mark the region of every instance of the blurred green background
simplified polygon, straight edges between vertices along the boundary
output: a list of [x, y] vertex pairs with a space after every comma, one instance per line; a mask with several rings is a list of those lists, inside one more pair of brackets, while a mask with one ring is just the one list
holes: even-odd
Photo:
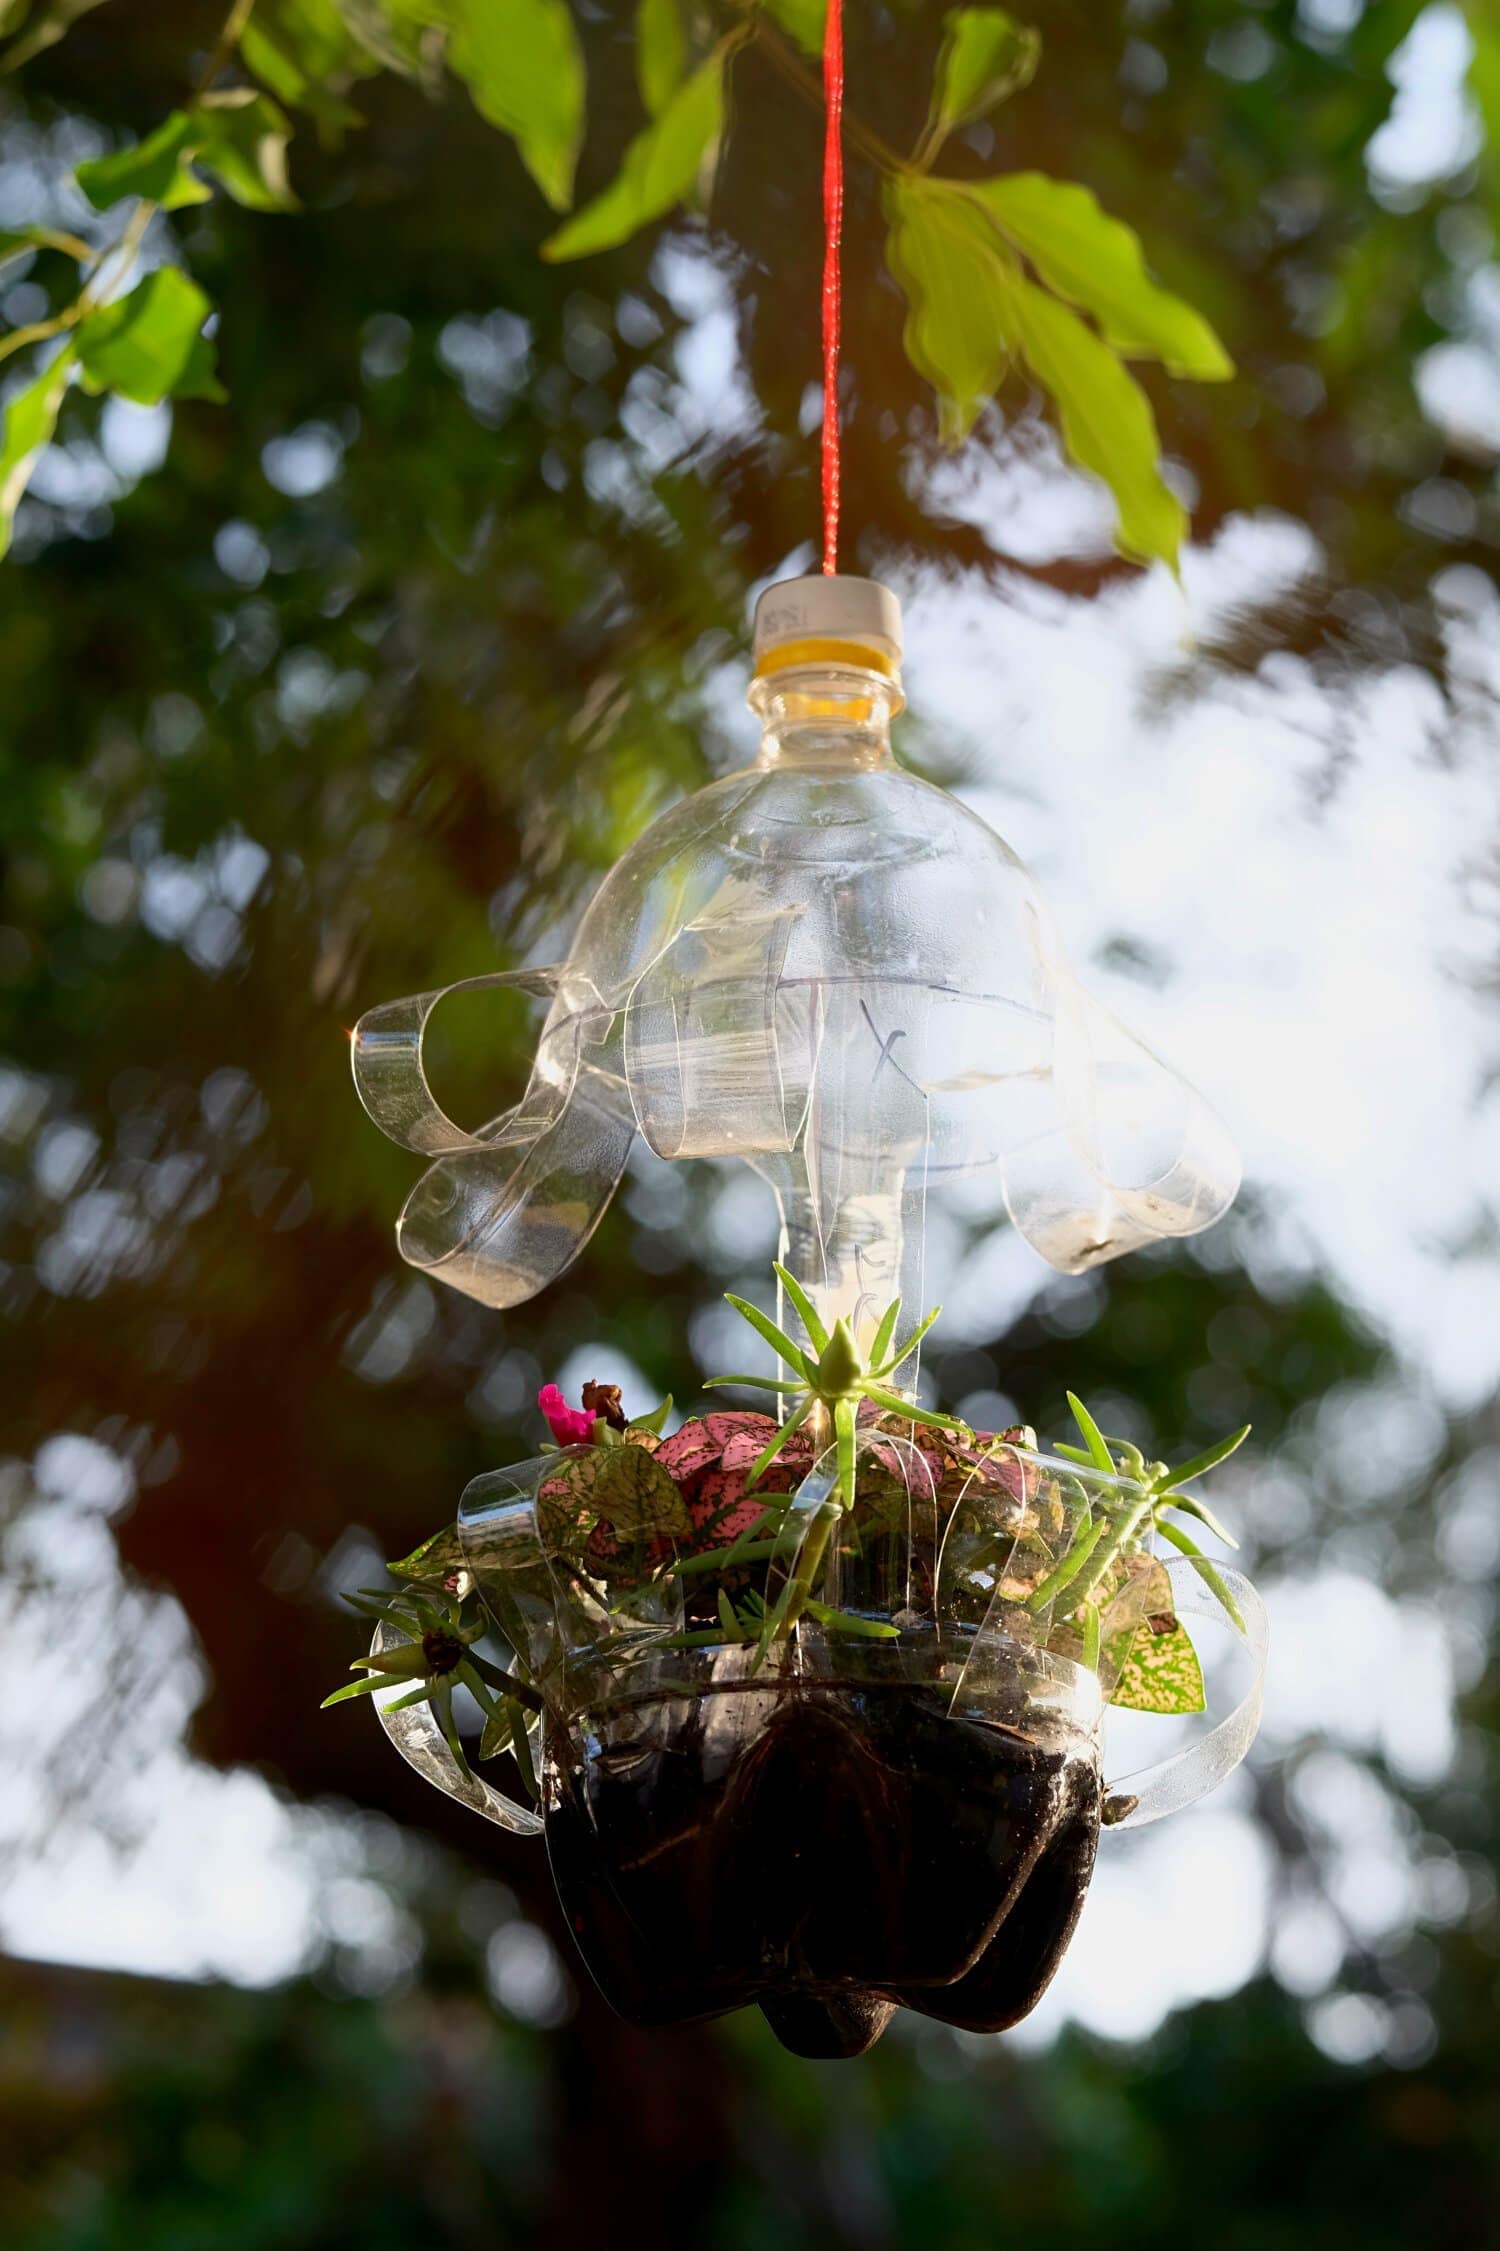
[[[1495, 465], [1500, 453], [1500, 268], [1492, 260], [1500, 29], [1488, 9], [1375, 0], [1043, 0], [1043, 71], [961, 160], [1085, 179], [1142, 233], [1158, 271], [1211, 314], [1242, 372], [1222, 389], [1154, 384], [1159, 421], [1196, 526], [1183, 599], [1110, 558], [1107, 517], [1019, 386], [954, 465], [903, 353], [869, 177], [850, 169], [844, 563], [897, 583], [910, 615], [908, 757], [969, 794], [1037, 866], [1089, 975], [1202, 1079], [1247, 1146], [1241, 1211], [1209, 1238], [1071, 1283], [1050, 1277], [976, 1206], [941, 1222], [952, 1309], [927, 1365], [947, 1403], [1060, 1431], [1068, 1385], [1172, 1453], [1254, 1420], [1222, 1496], [1273, 1599], [1272, 1702], [1262, 1751], [1222, 1801], [1107, 1853], [1071, 1962], [1032, 2028], [990, 2043], [904, 2020], [859, 2064], [810, 2066], [779, 2051], [757, 2017], [647, 2036], [611, 2019], [568, 1951], [540, 1851], [484, 1828], [416, 1781], [360, 1709], [315, 1713], [356, 1642], [335, 1595], [441, 1522], [468, 1476], [532, 1449], [537, 1383], [623, 1375], [640, 1408], [719, 1360], [718, 1295], [763, 1273], [770, 1214], [727, 1172], [641, 1166], [572, 1274], [539, 1304], [497, 1317], [402, 1270], [389, 1231], [412, 1169], [360, 1116], [343, 1032], [365, 1005], [494, 967], [553, 958], [598, 875], [658, 809], [749, 751], [738, 698], [754, 586], [809, 564], [816, 520], [817, 119], [749, 54], [706, 219], [572, 269], [537, 260], [549, 217], [510, 149], [468, 106], [386, 76], [361, 91], [362, 126], [296, 141], [297, 216], [268, 219], [217, 200], [156, 223], [219, 300], [227, 406], [69, 402], [0, 577], [0, 1133], [3, 1137], [0, 1748], [0, 2234], [20, 2251], [514, 2244], [939, 2245], [1473, 2246], [1500, 2242], [1495, 1602], [1497, 1506]], [[79, 217], [70, 166], [161, 119], [214, 35], [213, 9], [112, 0], [0, 88], [0, 226]], [[898, 142], [919, 124], [941, 10], [850, 2], [850, 101]], [[452, 1106], [492, 1115], [520, 1081], [528, 1027], [457, 1014], [436, 1066]], [[636, 126], [630, 10], [588, 9], [591, 191]], [[39, 281], [24, 265], [0, 276], [7, 325], [38, 317]]]

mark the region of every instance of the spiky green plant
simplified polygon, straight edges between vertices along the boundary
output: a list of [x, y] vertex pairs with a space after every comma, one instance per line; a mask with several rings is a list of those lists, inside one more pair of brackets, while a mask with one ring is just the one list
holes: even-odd
[[441, 1532], [408, 1557], [386, 1567], [400, 1583], [396, 1591], [366, 1588], [342, 1598], [353, 1610], [399, 1637], [393, 1646], [356, 1657], [349, 1669], [365, 1675], [325, 1697], [322, 1709], [404, 1681], [412, 1685], [384, 1709], [395, 1711], [428, 1702], [457, 1766], [466, 1777], [472, 1772], [453, 1717], [454, 1685], [465, 1686], [481, 1709], [485, 1723], [478, 1754], [482, 1760], [512, 1749], [525, 1786], [534, 1799], [539, 1795], [527, 1734], [526, 1713], [543, 1709], [542, 1698], [530, 1684], [481, 1654], [476, 1646], [493, 1628], [461, 1560], [447, 1568], [457, 1538], [450, 1530]]

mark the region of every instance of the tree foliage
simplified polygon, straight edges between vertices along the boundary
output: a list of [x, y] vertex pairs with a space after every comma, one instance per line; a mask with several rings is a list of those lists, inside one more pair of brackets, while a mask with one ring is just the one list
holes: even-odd
[[[1123, 221], [1105, 219], [1085, 190], [1040, 178], [944, 182], [928, 176], [949, 141], [1025, 89], [1041, 60], [1040, 35], [999, 8], [958, 7], [945, 16], [926, 123], [909, 158], [855, 122], [854, 143], [886, 181], [893, 226], [887, 257], [910, 302], [907, 350], [937, 392], [945, 437], [962, 440], [1014, 358], [1055, 404], [1066, 450], [1114, 492], [1121, 551], [1140, 560], [1177, 561], [1186, 516], [1162, 480], [1153, 410], [1122, 363], [1129, 356], [1161, 357], [1176, 376], [1219, 381], [1233, 368], [1203, 316], [1148, 276], [1140, 243]], [[206, 200], [213, 182], [248, 208], [282, 212], [294, 207], [285, 164], [291, 125], [273, 95], [343, 127], [357, 119], [344, 97], [354, 79], [447, 70], [467, 85], [479, 114], [513, 140], [530, 176], [554, 211], [569, 207], [584, 122], [586, 65], [567, 0], [281, 0], [235, 0], [192, 99], [134, 145], [81, 165], [76, 181], [96, 210], [132, 205], [121, 246], [82, 250], [75, 296], [26, 333], [0, 340], [0, 358], [29, 341], [45, 353], [77, 323], [95, 319], [125, 283], [151, 219]], [[560, 262], [611, 251], [685, 203], [718, 159], [736, 54], [760, 41], [804, 94], [818, 90], [794, 51], [820, 43], [822, 11], [765, 0], [731, 0], [719, 19], [669, 0], [642, 0], [635, 27], [640, 98], [648, 114], [611, 182], [540, 244], [542, 256]], [[182, 305], [155, 294], [137, 300], [132, 322], [141, 351], [170, 373], [156, 395], [202, 396], [201, 363], [188, 364], [173, 323]], [[26, 461], [15, 440], [11, 485], [19, 495]], [[1050, 299], [1054, 290], [1090, 317], [1080, 321]], [[219, 85], [236, 68], [263, 84]]]

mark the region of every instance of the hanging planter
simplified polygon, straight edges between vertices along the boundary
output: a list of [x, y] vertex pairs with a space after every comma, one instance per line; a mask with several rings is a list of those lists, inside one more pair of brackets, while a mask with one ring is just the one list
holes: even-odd
[[[1235, 1150], [1202, 1099], [1084, 990], [1065, 962], [1037, 887], [1014, 851], [966, 806], [900, 768], [889, 730], [903, 706], [901, 613], [888, 589], [838, 572], [842, 18], [833, 0], [826, 14], [823, 574], [770, 587], [756, 604], [753, 705], [764, 731], [756, 760], [663, 813], [608, 872], [561, 963], [466, 980], [533, 996], [546, 1010], [525, 1095], [472, 1132], [444, 1115], [422, 1065], [437, 990], [370, 1010], [352, 1036], [356, 1088], [383, 1131], [428, 1161], [397, 1226], [403, 1257], [495, 1309], [521, 1305], [558, 1278], [588, 1242], [639, 1141], [659, 1161], [738, 1157], [766, 1182], [780, 1210], [779, 1310], [799, 1336], [735, 1299], [786, 1373], [721, 1379], [770, 1389], [782, 1416], [709, 1411], [667, 1434], [667, 1410], [633, 1420], [597, 1385], [578, 1408], [544, 1391], [554, 1450], [468, 1487], [455, 1524], [393, 1569], [396, 1591], [355, 1598], [377, 1620], [373, 1646], [340, 1698], [371, 1694], [397, 1747], [427, 1778], [505, 1828], [545, 1836], [561, 1903], [585, 1963], [621, 2015], [659, 2025], [758, 2004], [785, 2045], [812, 2056], [859, 2053], [900, 2005], [972, 2030], [1000, 2030], [1032, 2009], [1069, 1944], [1104, 1827], [1136, 1826], [1191, 1802], [1243, 1757], [1258, 1720], [1265, 1618], [1246, 1579], [1201, 1555], [1182, 1518], [1214, 1522], [1186, 1485], [1238, 1441], [1174, 1472], [1101, 1435], [1075, 1402], [1081, 1442], [1041, 1453], [1029, 1431], [977, 1432], [915, 1403], [914, 1351], [931, 1322], [901, 1326], [924, 1289], [928, 1185], [988, 1174], [1015, 1226], [1048, 1264], [1070, 1273], [1214, 1222], [1239, 1185]], [[1105, 1783], [1102, 1721], [1109, 1705], [1201, 1718], [1194, 1740], [1145, 1774]], [[483, 1716], [477, 1763], [512, 1750], [528, 1799], [511, 1798], [475, 1771], [455, 1718], [461, 1688]], [[1195, 1636], [1225, 1643], [1242, 1677], [1210, 1721]]]
[[[1032, 2009], [1062, 1958], [1086, 1895], [1101, 1827], [1140, 1826], [1201, 1796], [1243, 1757], [1257, 1725], [1266, 1634], [1260, 1601], [1241, 1573], [1203, 1557], [1183, 1517], [1223, 1530], [1187, 1485], [1245, 1434], [1173, 1472], [1102, 1436], [1076, 1402], [1082, 1444], [1042, 1454], [1029, 1432], [979, 1433], [888, 1391], [884, 1360], [862, 1358], [845, 1324], [828, 1331], [789, 1275], [780, 1275], [807, 1327], [805, 1348], [744, 1306], [792, 1371], [772, 1381], [791, 1398], [786, 1419], [711, 1410], [664, 1437], [663, 1414], [628, 1422], [614, 1393], [596, 1386], [582, 1411], [543, 1393], [558, 1449], [472, 1483], [452, 1527], [392, 1569], [398, 1592], [352, 1598], [379, 1620], [363, 1675], [329, 1701], [383, 1690], [380, 1718], [400, 1750], [427, 1778], [508, 1828], [544, 1833], [561, 1904], [584, 1961], [611, 2005], [638, 2024], [677, 2023], [757, 2002], [783, 2043], [806, 2055], [852, 2055], [871, 2044], [898, 2005], [976, 2031], [1002, 2030]], [[1158, 1769], [1105, 1783], [1101, 1728], [1109, 1704], [1170, 1715], [1204, 1712], [1204, 1678], [1188, 1620], [1237, 1651], [1242, 1679], [1229, 1707]], [[453, 1720], [454, 1686], [469, 1690], [485, 1717], [478, 1762], [512, 1748], [534, 1802], [514, 1802], [477, 1774]]]

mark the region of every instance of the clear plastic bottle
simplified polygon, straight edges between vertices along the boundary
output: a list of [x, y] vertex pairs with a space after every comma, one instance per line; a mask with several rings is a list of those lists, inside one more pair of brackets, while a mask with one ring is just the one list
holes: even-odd
[[900, 1290], [914, 1318], [924, 1297], [922, 1212], [929, 1188], [954, 1175], [997, 1169], [1011, 1219], [1050, 1265], [1074, 1273], [1155, 1238], [1193, 1233], [1221, 1215], [1239, 1184], [1234, 1148], [1201, 1098], [1084, 991], [1065, 963], [1034, 881], [1011, 847], [958, 800], [900, 767], [890, 723], [901, 710], [899, 609], [890, 593], [869, 580], [809, 578], [770, 589], [758, 605], [752, 703], [764, 726], [756, 761], [667, 810], [619, 860], [591, 902], [563, 966], [472, 982], [527, 985], [550, 1000], [531, 1083], [521, 1104], [470, 1136], [441, 1115], [421, 1075], [421, 1033], [440, 993], [371, 1011], [354, 1034], [354, 1071], [363, 1101], [385, 1129], [436, 1160], [410, 1197], [399, 1228], [402, 1255], [495, 1306], [518, 1304], [556, 1277], [589, 1239], [639, 1134], [660, 1159], [739, 1156], [769, 1182], [781, 1211], [784, 1258], [828, 1315], [848, 1314], [861, 1328]]

